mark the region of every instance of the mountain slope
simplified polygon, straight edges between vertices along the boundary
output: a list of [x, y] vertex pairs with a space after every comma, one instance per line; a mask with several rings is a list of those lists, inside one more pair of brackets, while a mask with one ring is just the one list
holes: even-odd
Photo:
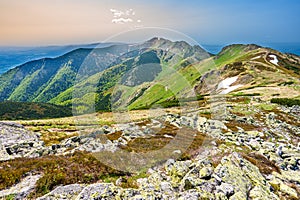
[[[6, 100], [17, 101], [51, 102], [52, 103], [71, 106], [71, 102], [74, 84], [79, 85], [94, 85], [91, 92], [84, 87], [81, 90], [91, 94], [86, 94], [85, 97], [91, 97], [92, 93], [97, 93], [96, 102], [96, 107], [101, 110], [110, 108], [108, 100], [112, 94], [113, 88], [118, 82], [127, 87], [139, 87], [143, 84], [153, 82], [158, 76], [162, 81], [168, 74], [166, 68], [172, 68], [174, 72], [179, 68], [184, 67], [184, 63], [199, 61], [210, 56], [205, 51], [198, 46], [192, 46], [185, 42], [181, 41], [174, 42], [161, 38], [155, 38], [140, 44], [122, 45], [118, 45], [97, 49], [78, 49], [57, 58], [51, 59], [44, 59], [30, 62], [13, 69], [0, 76], [0, 101]], [[98, 82], [95, 78], [94, 74], [98, 74]], [[131, 95], [126, 91], [124, 95]], [[106, 103], [102, 100], [106, 98]]]
[[212, 95], [221, 94], [225, 95], [238, 91], [242, 94], [264, 94], [268, 100], [273, 96], [292, 97], [299, 98], [300, 57], [290, 54], [284, 54], [274, 50], [254, 45], [231, 45], [224, 48], [218, 55], [214, 56], [207, 53], [199, 46], [192, 46], [182, 40], [174, 42], [161, 38], [154, 38], [141, 44], [119, 45], [97, 49], [79, 49], [54, 59], [45, 59], [30, 62], [11, 70], [0, 76], [0, 100], [47, 102], [71, 107], [73, 104], [77, 113], [91, 112], [95, 110], [128, 109], [134, 109], [149, 108], [153, 106], [178, 105], [183, 99], [197, 99], [199, 95]]
[[[181, 68], [184, 68], [187, 63], [192, 62], [199, 61], [210, 56], [204, 50], [197, 46], [191, 46], [184, 42], [173, 42], [163, 39], [154, 38], [144, 43], [140, 49], [138, 54], [133, 54], [131, 51], [122, 62], [106, 70], [98, 75], [97, 79], [98, 81], [96, 85], [95, 78], [97, 75], [93, 76], [82, 83], [77, 84], [75, 87], [75, 94], [80, 94], [73, 96], [73, 102], [80, 110], [84, 107], [88, 107], [94, 100], [96, 110], [123, 109], [127, 107], [140, 97], [143, 97], [143, 91], [144, 91], [155, 83], [159, 83], [175, 73]], [[65, 98], [67, 101], [62, 104], [63, 105], [70, 103], [70, 96], [71, 90], [67, 90], [69, 94], [63, 93], [60, 95], [59, 99]], [[173, 95], [167, 95], [168, 97]], [[61, 102], [55, 102], [59, 104]]]
[[[243, 93], [258, 93], [263, 94], [264, 97], [269, 98], [273, 96], [291, 96], [296, 97], [300, 95], [299, 85], [300, 59], [298, 56], [288, 54], [284, 54], [274, 50], [253, 45], [233, 45], [223, 49], [223, 51], [214, 58], [217, 68], [217, 69], [205, 74], [201, 77], [200, 81], [195, 87], [196, 91], [201, 94], [209, 93], [220, 94], [226, 94], [235, 90], [238, 90]], [[220, 85], [221, 81], [229, 81], [230, 78], [235, 78], [236, 80], [232, 82], [231, 87], [226, 91]], [[210, 82], [209, 81], [213, 77], [218, 81]]]
[[[48, 58], [29, 62], [15, 68], [0, 76], [0, 100], [2, 101], [7, 99], [14, 101], [38, 101], [45, 102], [49, 101], [63, 91], [73, 85], [79, 68], [82, 67], [87, 75], [91, 75], [105, 69], [116, 58], [128, 50], [128, 45], [117, 45], [99, 49], [78, 49], [57, 58], [51, 59]], [[88, 62], [84, 62], [88, 55], [89, 57]], [[96, 55], [90, 55], [92, 50]]]

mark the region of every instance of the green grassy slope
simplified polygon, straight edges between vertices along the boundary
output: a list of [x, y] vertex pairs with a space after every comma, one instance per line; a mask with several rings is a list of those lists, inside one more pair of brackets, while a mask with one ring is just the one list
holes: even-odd
[[50, 100], [74, 85], [75, 79], [82, 80], [94, 74], [104, 70], [121, 55], [128, 51], [128, 45], [117, 45], [98, 49], [79, 49], [75, 50], [56, 58], [47, 58], [29, 62], [15, 68], [5, 73], [0, 76], [0, 101], [6, 100], [32, 102], [32, 101], [45, 102], [49, 102]]

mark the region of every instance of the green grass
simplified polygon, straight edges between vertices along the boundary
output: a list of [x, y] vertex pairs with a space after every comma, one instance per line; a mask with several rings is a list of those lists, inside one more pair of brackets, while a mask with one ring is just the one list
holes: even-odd
[[239, 93], [235, 93], [231, 95], [236, 97], [243, 96], [251, 96], [249, 97], [256, 96], [261, 96], [261, 94], [259, 93], [252, 93], [248, 94], [241, 92], [237, 92]]
[[277, 107], [276, 105], [269, 104], [265, 104], [263, 103], [258, 105], [259, 108], [264, 110], [267, 111], [271, 111]]
[[7, 196], [6, 195], [5, 200], [14, 200], [16, 195], [12, 194]]
[[8, 98], [13, 90], [15, 86], [14, 85], [12, 81], [18, 69], [14, 68], [5, 73], [5, 75], [0, 76], [0, 93], [3, 95], [0, 95], [0, 100], [2, 101]]
[[229, 47], [224, 51], [222, 52], [218, 55], [217, 56], [215, 60], [215, 64], [218, 66], [222, 66], [228, 63], [231, 63], [238, 58], [238, 57], [243, 55], [244, 51], [243, 51], [245, 47], [244, 45], [234, 45], [230, 47]]
[[39, 74], [41, 70], [37, 70], [32, 74], [29, 75], [24, 78], [20, 84], [21, 85], [18, 85], [8, 99], [8, 100], [19, 101], [25, 101], [25, 100], [29, 101], [33, 100], [34, 95], [33, 97], [35, 91], [33, 91], [30, 85], [35, 77]]
[[165, 86], [158, 84], [157, 84], [145, 91], [144, 95], [134, 102], [129, 106], [129, 109], [138, 109], [142, 107], [149, 107], [160, 100], [165, 99], [174, 95], [171, 90], [166, 90]]
[[182, 99], [186, 98], [185, 93], [186, 93], [193, 89], [194, 85], [201, 76], [201, 72], [205, 72], [212, 67], [211, 63], [212, 62], [208, 61], [196, 66], [189, 66], [185, 68], [180, 69], [177, 71], [172, 71], [168, 78], [164, 78], [163, 80], [157, 81], [155, 85], [146, 90], [143, 95], [129, 106], [129, 109], [138, 109], [142, 107], [148, 107], [156, 103], [158, 104], [169, 101], [173, 99]]
[[41, 102], [49, 102], [50, 100], [54, 98], [62, 92], [60, 91], [64, 91], [69, 88], [72, 87], [73, 83], [74, 82], [76, 77], [76, 73], [72, 69], [72, 63], [70, 60], [69, 62], [65, 64], [62, 68], [60, 68], [53, 78], [47, 83], [45, 88], [41, 87], [39, 91], [35, 92], [39, 95], [34, 99], [34, 101]]
[[254, 113], [256, 112], [252, 109], [249, 109], [247, 106], [239, 104], [240, 105], [235, 105], [232, 111], [234, 113], [239, 114], [244, 116], [248, 116], [256, 114]]

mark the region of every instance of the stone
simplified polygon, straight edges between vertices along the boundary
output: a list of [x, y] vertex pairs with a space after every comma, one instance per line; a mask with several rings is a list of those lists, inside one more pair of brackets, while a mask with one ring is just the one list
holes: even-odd
[[188, 200], [186, 199], [191, 200], [196, 200], [200, 199], [200, 193], [196, 190], [188, 190], [190, 191], [186, 191], [179, 194], [179, 196], [178, 200]]
[[234, 193], [234, 187], [231, 185], [227, 183], [222, 183], [221, 185], [216, 187], [216, 191], [225, 194], [226, 197], [229, 197], [233, 195]]
[[257, 141], [253, 139], [251, 139], [248, 144], [251, 146], [253, 150], [259, 150], [260, 148], [260, 143]]
[[248, 200], [247, 195], [246, 196], [243, 192], [239, 191], [235, 193], [228, 199], [231, 200]]
[[296, 198], [297, 200], [298, 196], [296, 190], [290, 187], [285, 184], [281, 183], [280, 186], [280, 191], [290, 196], [291, 197]]
[[182, 177], [190, 170], [190, 166], [192, 162], [190, 161], [176, 161], [178, 162], [169, 163], [166, 165], [165, 166], [166, 171], [168, 175], [175, 177]]
[[293, 182], [300, 184], [300, 171], [281, 171], [281, 174], [282, 178], [283, 178], [288, 181]]
[[265, 189], [261, 187], [257, 186], [254, 187], [254, 188], [250, 190], [249, 195], [249, 197], [253, 200], [272, 200], [270, 199], [275, 200], [279, 200], [279, 198], [277, 196], [273, 195], [268, 195]]
[[228, 199], [224, 193], [220, 193], [219, 192], [215, 193], [215, 199], [218, 200], [228, 200]]
[[163, 178], [160, 173], [156, 172], [153, 173], [149, 176], [147, 181], [151, 184], [156, 188], [159, 188], [161, 183], [163, 180]]
[[114, 197], [116, 196], [121, 188], [119, 188], [110, 183], [97, 183], [89, 185], [82, 190], [78, 196], [77, 199], [87, 200], [92, 199], [106, 199], [111, 200], [115, 199]]
[[36, 200], [44, 200], [61, 199], [75, 199], [80, 192], [86, 187], [86, 185], [80, 184], [70, 184], [72, 185], [60, 186], [58, 187], [54, 189], [54, 190], [47, 194], [42, 197], [41, 197]]
[[258, 136], [262, 137], [263, 135], [263, 133], [256, 131], [247, 131], [246, 134], [250, 136], [256, 137], [260, 137]]
[[279, 191], [280, 189], [280, 184], [283, 182], [278, 179], [274, 178], [270, 181], [269, 182], [269, 183], [273, 188], [275, 191]]
[[124, 183], [126, 183], [126, 179], [122, 177], [120, 177], [116, 180], [115, 184], [116, 186], [120, 186]]
[[173, 191], [173, 187], [172, 186], [169, 182], [164, 181], [160, 183], [160, 187], [161, 191], [165, 192], [170, 193]]
[[24, 199], [34, 190], [36, 182], [41, 178], [41, 175], [30, 175], [21, 180], [21, 182], [15, 185], [8, 189], [0, 191], [0, 198], [3, 198], [10, 195], [14, 195], [15, 197], [15, 199]]
[[206, 179], [206, 178], [210, 178], [213, 172], [213, 168], [211, 167], [203, 167], [199, 172], [199, 178]]
[[[1, 132], [0, 137], [0, 161], [3, 161], [12, 159], [20, 157], [32, 157], [39, 156], [39, 154], [35, 154], [35, 150], [41, 149], [45, 148], [44, 145], [43, 141], [40, 140], [40, 138], [39, 134], [26, 130], [22, 125], [16, 123], [10, 122], [0, 122], [0, 128]], [[34, 154], [29, 154], [32, 153]]]
[[121, 189], [115, 197], [117, 199], [115, 200], [131, 199], [140, 199], [138, 198], [142, 197], [140, 191], [136, 189], [128, 188], [126, 189]]
[[261, 187], [264, 192], [265, 197], [271, 199], [277, 196], [270, 191], [270, 186], [262, 175], [259, 171], [259, 169], [248, 161], [244, 159], [237, 153], [232, 153], [231, 155], [227, 156], [222, 159], [220, 164], [216, 167], [215, 172], [222, 180], [222, 181], [231, 185], [234, 187], [235, 194], [229, 199], [237, 199], [237, 197], [232, 197], [237, 194], [241, 199], [247, 199], [247, 194], [252, 187], [255, 186]]

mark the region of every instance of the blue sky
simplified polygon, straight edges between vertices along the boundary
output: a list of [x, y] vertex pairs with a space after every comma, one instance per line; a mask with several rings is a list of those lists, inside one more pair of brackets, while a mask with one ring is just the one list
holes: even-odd
[[294, 0], [253, 0], [249, 1], [237, 0], [229, 0], [223, 1], [219, 0], [203, 1], [187, 1], [190, 3], [174, 0], [176, 1], [168, 1], [169, 3], [173, 2], [174, 7], [178, 12], [178, 18], [183, 20], [185, 26], [179, 28], [183, 31], [187, 33], [194, 38], [212, 43], [253, 42], [300, 42], [300, 1]]
[[28, 0], [24, 1], [14, 0], [0, 0], [0, 45], [37, 45], [83, 43], [98, 42], [121, 32], [143, 27], [161, 27], [179, 31], [195, 39], [200, 43], [212, 44], [247, 43], [300, 42], [300, 0], [251, 0], [246, 1], [240, 0], [188, 0], [184, 1], [174, 0], [103, 0]]

